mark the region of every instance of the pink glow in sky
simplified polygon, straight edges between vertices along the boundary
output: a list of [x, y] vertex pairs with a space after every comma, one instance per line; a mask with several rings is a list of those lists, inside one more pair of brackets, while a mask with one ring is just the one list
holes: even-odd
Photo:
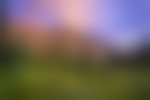
[[79, 29], [90, 30], [94, 31], [92, 35], [99, 39], [99, 37], [103, 38], [106, 43], [110, 44], [112, 47], [123, 50], [127, 51], [131, 49], [143, 41], [143, 37], [145, 38], [150, 37], [149, 33], [150, 31], [150, 10], [149, 6], [150, 4], [148, 0], [10, 0], [11, 2], [10, 11], [11, 9], [11, 18], [15, 23], [19, 22], [32, 23], [32, 26], [38, 26], [38, 28], [43, 28], [47, 27], [48, 28], [52, 26], [62, 25], [62, 26]]

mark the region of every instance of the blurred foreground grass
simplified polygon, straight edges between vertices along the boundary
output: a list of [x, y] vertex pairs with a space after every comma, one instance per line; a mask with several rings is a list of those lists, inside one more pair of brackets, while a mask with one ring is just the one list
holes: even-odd
[[116, 67], [115, 65], [105, 65], [99, 64], [95, 65], [91, 64], [87, 61], [76, 62], [68, 59], [67, 60], [61, 59], [52, 59], [49, 61], [42, 61], [37, 59], [32, 60], [23, 59], [25, 60], [19, 60], [15, 65], [9, 66], [9, 68], [5, 70], [1, 70], [0, 77], [0, 100], [150, 100], [150, 68], [143, 68], [149, 65], [141, 65], [141, 68], [135, 66], [129, 65], [124, 65]]

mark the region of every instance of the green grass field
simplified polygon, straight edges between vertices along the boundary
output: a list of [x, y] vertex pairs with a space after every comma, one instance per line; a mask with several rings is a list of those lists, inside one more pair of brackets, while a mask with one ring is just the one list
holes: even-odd
[[150, 69], [144, 66], [150, 66], [147, 64], [136, 65], [124, 64], [120, 65], [116, 64], [102, 64], [98, 63], [94, 64], [87, 61], [80, 60], [76, 61], [69, 59], [55, 59], [54, 57], [48, 60], [35, 59], [31, 59], [24, 57], [19, 57], [16, 59], [11, 59], [14, 60], [7, 63], [3, 63], [6, 65], [1, 65], [0, 80], [0, 100], [150, 100]]

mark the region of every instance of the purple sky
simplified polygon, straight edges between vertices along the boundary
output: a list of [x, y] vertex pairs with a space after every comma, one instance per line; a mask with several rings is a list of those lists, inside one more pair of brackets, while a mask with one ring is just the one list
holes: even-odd
[[[90, 9], [89, 14], [90, 17], [86, 18], [88, 19], [90, 28], [96, 32], [91, 34], [93, 35], [99, 38], [99, 37], [103, 37], [107, 43], [111, 45], [119, 50], [126, 50], [127, 48], [127, 51], [133, 48], [141, 42], [142, 38], [145, 38], [150, 37], [150, 26], [150, 7], [147, 6], [150, 5], [150, 2], [148, 5], [148, 0], [91, 0], [91, 5], [89, 9], [88, 10]], [[53, 8], [46, 11], [47, 10], [38, 10], [34, 8], [36, 8], [33, 1], [37, 1], [35, 0], [10, 0], [10, 18], [15, 21], [20, 21], [23, 17], [28, 16], [29, 13], [35, 13], [35, 20], [37, 17], [37, 22], [38, 20], [40, 24], [46, 25], [50, 25], [59, 24], [59, 20], [61, 19], [61, 15], [60, 17], [59, 14], [55, 13], [55, 11]]]

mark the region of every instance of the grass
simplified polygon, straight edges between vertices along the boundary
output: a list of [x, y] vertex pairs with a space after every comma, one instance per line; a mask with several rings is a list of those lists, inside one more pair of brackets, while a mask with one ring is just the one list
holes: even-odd
[[2, 68], [6, 67], [5, 69], [1, 69], [0, 78], [0, 100], [150, 100], [150, 70], [147, 66], [147, 68], [143, 67], [149, 65], [140, 65], [137, 69], [135, 65], [123, 64], [124, 65], [118, 64], [94, 64], [87, 61], [80, 60], [76, 61], [69, 59], [63, 59], [59, 58], [59, 59], [54, 58], [47, 60], [25, 58], [21, 59], [19, 55], [19, 59], [12, 61], [16, 63], [11, 62], [9, 65], [0, 67]]

